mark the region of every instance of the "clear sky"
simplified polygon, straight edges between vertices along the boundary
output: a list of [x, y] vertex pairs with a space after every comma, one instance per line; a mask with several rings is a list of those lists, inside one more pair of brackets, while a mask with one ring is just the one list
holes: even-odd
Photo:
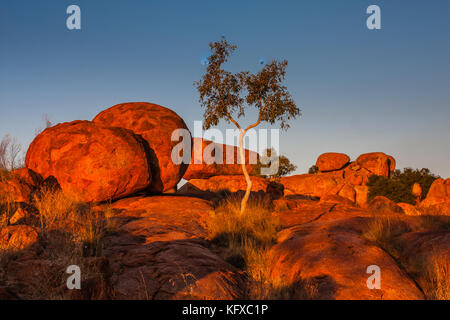
[[[299, 166], [297, 173], [306, 172], [322, 152], [345, 152], [353, 159], [365, 152], [382, 151], [397, 158], [397, 167], [427, 168], [444, 177], [450, 177], [450, 0], [393, 0], [385, 1], [365, 0], [253, 1], [249, 0], [136, 1], [71, 0], [45, 1], [1, 0], [0, 5], [0, 137], [7, 133], [17, 137], [25, 147], [32, 141], [36, 129], [43, 126], [43, 115], [48, 114], [53, 123], [92, 118], [101, 110], [118, 103], [133, 101], [149, 101], [169, 107], [178, 113], [193, 130], [193, 120], [201, 120], [202, 112], [193, 82], [200, 78], [205, 68], [200, 62], [208, 53], [208, 43], [219, 39], [223, 35], [238, 47], [230, 66], [231, 71], [258, 70], [260, 58], [288, 59], [289, 63], [286, 84], [304, 115], [291, 123], [291, 129], [281, 135], [281, 152]], [[81, 6], [82, 30], [70, 31], [66, 28], [66, 9], [71, 3]], [[366, 8], [372, 4], [380, 5], [382, 30], [366, 29]]]

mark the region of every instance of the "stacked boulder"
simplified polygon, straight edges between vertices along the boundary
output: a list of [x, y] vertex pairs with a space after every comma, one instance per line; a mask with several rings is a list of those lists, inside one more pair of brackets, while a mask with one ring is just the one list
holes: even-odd
[[171, 140], [172, 132], [177, 129], [187, 129], [186, 123], [174, 112], [162, 106], [143, 102], [127, 103], [116, 105], [102, 112], [92, 121], [78, 121], [63, 123], [47, 129], [37, 136], [28, 149], [25, 162], [27, 168], [39, 173], [45, 179], [52, 177], [56, 178], [62, 190], [74, 199], [85, 202], [99, 202], [118, 199], [140, 192], [161, 193], [171, 191], [178, 184], [187, 168], [187, 164], [176, 164], [171, 160], [172, 146], [178, 143]]
[[281, 182], [285, 188], [285, 195], [291, 195], [295, 194], [321, 198], [331, 195], [336, 195], [348, 199], [352, 202], [361, 206], [365, 206], [367, 201], [368, 189], [366, 183], [371, 175], [377, 175], [390, 177], [395, 168], [395, 159], [391, 156], [385, 154], [381, 152], [361, 154], [355, 161], [351, 162], [348, 155], [341, 153], [325, 153], [319, 156], [316, 163], [319, 171], [317, 174], [305, 174], [286, 177], [281, 178]]
[[[239, 155], [239, 147], [216, 143], [202, 138], [193, 138], [193, 148], [191, 161], [188, 169], [182, 178], [189, 181], [180, 189], [180, 193], [191, 193], [195, 191], [206, 191], [215, 192], [223, 190], [234, 192], [246, 189], [246, 181], [242, 171], [241, 164], [238, 163]], [[258, 173], [256, 164], [259, 158], [258, 153], [245, 149], [245, 158], [246, 168], [252, 180], [252, 191], [256, 192], [261, 191], [266, 191], [269, 180], [257, 176]]]
[[[143, 102], [137, 102], [133, 103], [125, 103], [116, 105], [98, 114], [92, 121], [96, 124], [112, 127], [121, 127], [132, 131], [143, 138], [148, 145], [149, 149], [149, 163], [152, 174], [152, 180], [148, 190], [153, 193], [169, 192], [174, 190], [188, 168], [188, 164], [183, 162], [179, 164], [172, 160], [172, 151], [179, 141], [171, 139], [173, 134], [177, 129], [189, 130], [182, 118], [178, 116], [175, 112], [167, 108], [154, 104]], [[190, 144], [192, 139], [189, 136], [189, 141], [182, 141]], [[191, 148], [185, 148], [186, 151]]]

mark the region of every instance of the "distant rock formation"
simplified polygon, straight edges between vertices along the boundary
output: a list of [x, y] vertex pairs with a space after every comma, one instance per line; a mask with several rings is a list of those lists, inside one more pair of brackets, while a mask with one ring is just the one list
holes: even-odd
[[329, 152], [331, 153], [325, 153], [319, 156], [317, 160], [316, 165], [321, 172], [332, 171], [338, 170], [341, 169], [350, 162], [350, 158], [348, 155], [341, 153], [333, 153]]

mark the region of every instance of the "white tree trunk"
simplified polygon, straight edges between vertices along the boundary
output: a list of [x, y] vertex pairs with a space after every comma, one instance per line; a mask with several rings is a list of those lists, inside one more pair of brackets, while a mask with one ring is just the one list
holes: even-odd
[[247, 187], [246, 192], [241, 202], [241, 209], [240, 211], [241, 215], [245, 213], [247, 202], [250, 195], [251, 190], [252, 186], [252, 182], [246, 168], [245, 160], [244, 145], [243, 145], [245, 133], [243, 130], [240, 130], [239, 145], [239, 149], [241, 160], [241, 167], [245, 177], [247, 183]]

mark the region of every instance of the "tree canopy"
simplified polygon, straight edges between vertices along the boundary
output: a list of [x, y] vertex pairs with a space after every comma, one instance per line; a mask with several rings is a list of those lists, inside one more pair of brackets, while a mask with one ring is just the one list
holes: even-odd
[[266, 64], [256, 75], [246, 71], [232, 73], [223, 69], [223, 64], [227, 62], [237, 46], [229, 44], [223, 36], [221, 41], [210, 43], [211, 54], [208, 58], [206, 72], [199, 81], [195, 82], [200, 95], [200, 103], [205, 108], [204, 117], [204, 130], [219, 124], [220, 119], [231, 122], [242, 130], [236, 119], [245, 116], [246, 107], [253, 106], [258, 109], [258, 118], [255, 124], [244, 130], [252, 128], [262, 122], [274, 123], [279, 121], [281, 129], [289, 129], [288, 121], [295, 118], [301, 114], [286, 87], [282, 83], [285, 78], [288, 62], [284, 60], [280, 62], [273, 60]]

